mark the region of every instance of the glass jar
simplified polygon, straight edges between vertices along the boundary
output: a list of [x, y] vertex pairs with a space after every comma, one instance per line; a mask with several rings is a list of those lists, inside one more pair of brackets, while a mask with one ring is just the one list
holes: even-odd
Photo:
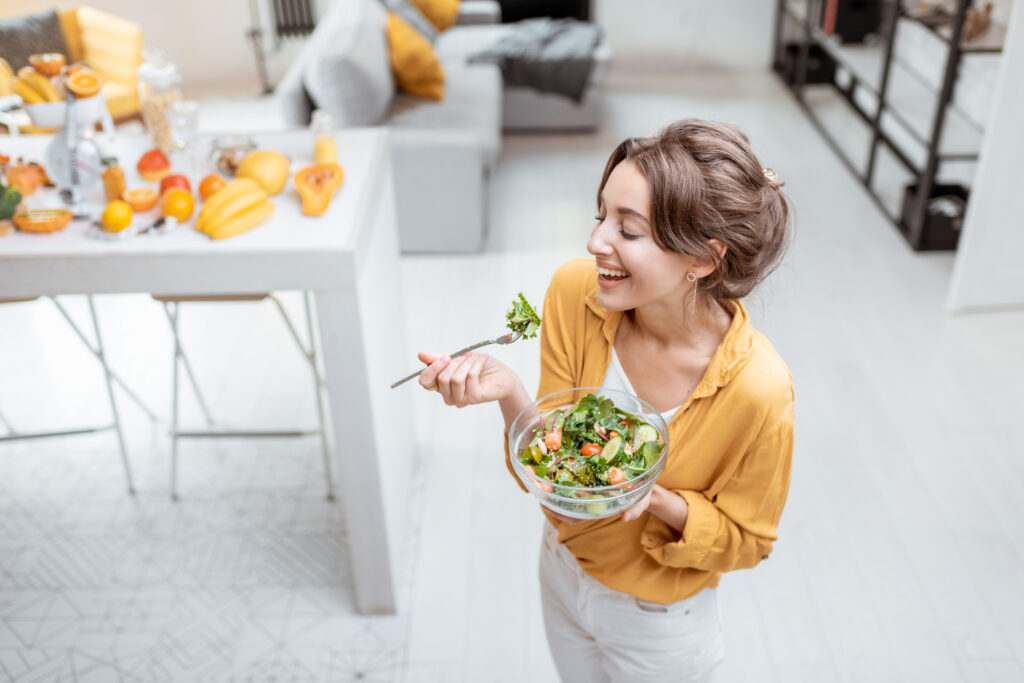
[[168, 109], [171, 103], [182, 100], [182, 93], [180, 88], [181, 78], [174, 63], [168, 62], [160, 50], [146, 50], [145, 61], [138, 69], [138, 87], [144, 123], [153, 137], [155, 146], [167, 154], [174, 149], [174, 140], [168, 116]]
[[316, 164], [338, 162], [337, 147], [333, 122], [330, 116], [321, 110], [315, 110], [312, 115], [310, 127], [313, 133], [314, 141], [314, 159]]

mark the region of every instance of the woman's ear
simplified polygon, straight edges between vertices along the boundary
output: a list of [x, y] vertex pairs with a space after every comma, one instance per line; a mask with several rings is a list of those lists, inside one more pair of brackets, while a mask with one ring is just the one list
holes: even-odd
[[[702, 260], [696, 260], [693, 265], [692, 270], [699, 278], [705, 277], [715, 270], [715, 263]], [[719, 260], [723, 259], [727, 248], [720, 240], [714, 239], [709, 239], [708, 243], [718, 255]]]

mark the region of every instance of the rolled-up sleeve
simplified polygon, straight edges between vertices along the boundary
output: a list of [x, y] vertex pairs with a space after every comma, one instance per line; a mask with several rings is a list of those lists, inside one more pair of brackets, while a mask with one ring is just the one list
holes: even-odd
[[641, 540], [645, 552], [660, 563], [667, 566], [721, 572], [754, 567], [771, 552], [773, 542], [778, 538], [776, 531], [788, 492], [793, 448], [793, 412], [790, 404], [781, 419], [749, 448], [733, 475], [718, 493], [684, 490], [672, 491], [684, 498], [688, 507], [688, 514], [682, 535], [653, 515], [648, 515]]

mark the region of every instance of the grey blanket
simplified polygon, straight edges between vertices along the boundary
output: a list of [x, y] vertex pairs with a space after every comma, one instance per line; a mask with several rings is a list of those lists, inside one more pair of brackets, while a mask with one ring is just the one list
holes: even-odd
[[593, 53], [601, 38], [601, 29], [597, 25], [570, 19], [539, 18], [526, 20], [510, 25], [510, 31], [488, 48], [470, 56], [470, 63], [485, 62], [497, 64], [502, 71], [505, 85], [531, 87], [542, 92], [558, 93], [580, 103], [595, 64]]

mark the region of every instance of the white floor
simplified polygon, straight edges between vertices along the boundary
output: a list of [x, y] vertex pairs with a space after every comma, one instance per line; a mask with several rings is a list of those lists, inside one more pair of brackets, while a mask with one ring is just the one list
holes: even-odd
[[[775, 552], [761, 567], [725, 577], [720, 592], [729, 652], [722, 681], [1024, 681], [1024, 504], [1024, 311], [949, 317], [942, 308], [952, 267], [951, 254], [913, 254], [815, 133], [780, 85], [768, 73], [614, 77], [605, 126], [595, 135], [507, 137], [492, 185], [490, 238], [482, 255], [403, 258], [409, 364], [394, 368], [396, 379], [415, 366], [415, 349], [450, 350], [501, 332], [505, 307], [517, 290], [540, 300], [555, 266], [583, 252], [603, 163], [615, 142], [688, 115], [734, 121], [747, 131], [764, 164], [778, 170], [796, 207], [796, 239], [784, 265], [747, 303], [752, 315], [791, 366], [797, 391], [797, 437], [791, 492]], [[502, 462], [500, 416], [492, 406], [452, 410], [412, 384], [420, 460], [414, 502], [417, 513], [400, 582], [403, 610], [395, 617], [361, 617], [353, 614], [338, 507], [325, 502], [316, 442], [195, 442], [182, 447], [182, 502], [167, 501], [168, 443], [142, 413], [120, 396], [140, 495], [129, 500], [111, 434], [0, 444], [0, 680], [219, 680], [556, 681], [540, 618], [535, 568], [541, 520], [535, 505], [513, 484]], [[270, 306], [187, 309], [183, 332], [198, 375], [218, 416], [237, 424], [311, 424], [315, 414], [306, 371]], [[48, 301], [0, 307], [0, 410], [23, 430], [107, 420], [100, 376]], [[145, 296], [110, 296], [97, 299], [112, 362], [160, 414], [168, 415], [171, 345], [161, 311]], [[203, 127], [267, 127], [276, 121], [272, 105], [209, 100], [203, 106]], [[537, 386], [537, 344], [528, 341], [494, 352]], [[86, 315], [81, 301], [67, 300], [76, 316]], [[301, 312], [296, 296], [285, 295], [290, 310]]]

